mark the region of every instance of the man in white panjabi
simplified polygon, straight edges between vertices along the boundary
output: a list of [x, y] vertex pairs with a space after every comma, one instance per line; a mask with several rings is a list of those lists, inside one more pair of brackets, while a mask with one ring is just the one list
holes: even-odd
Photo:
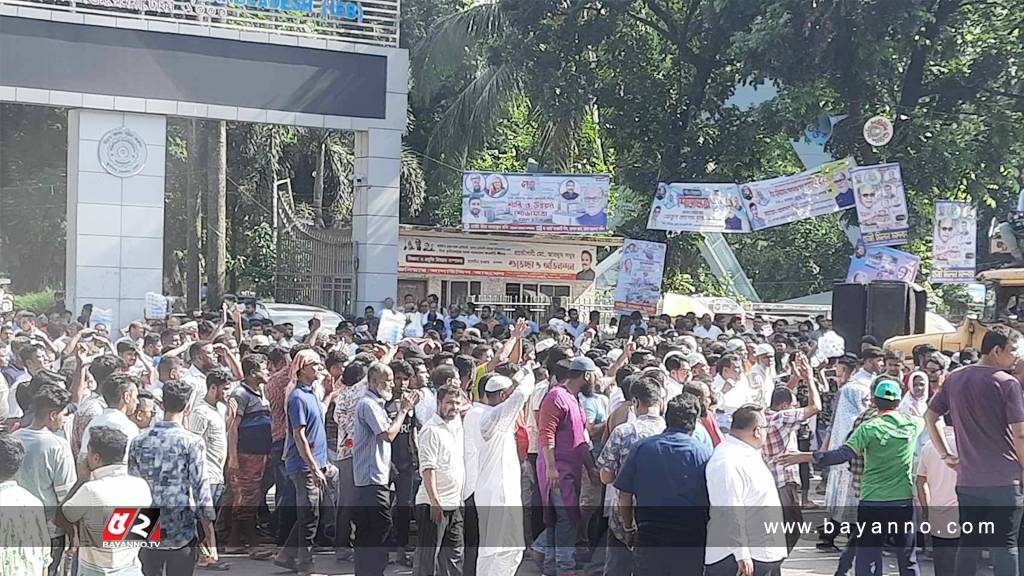
[[520, 476], [521, 472], [514, 432], [516, 419], [533, 390], [535, 383], [531, 370], [523, 370], [516, 375], [516, 382], [502, 375], [491, 375], [484, 386], [483, 405], [478, 427], [471, 432], [478, 435], [474, 442], [478, 448], [475, 500], [479, 518], [480, 545], [477, 562], [477, 573], [492, 576], [511, 576], [515, 574], [522, 559], [525, 546], [521, 509], [522, 501]]
[[752, 402], [763, 408], [767, 406], [775, 389], [776, 373], [774, 366], [774, 360], [775, 348], [769, 344], [757, 344], [754, 351], [755, 363], [750, 372], [749, 381], [752, 391]]

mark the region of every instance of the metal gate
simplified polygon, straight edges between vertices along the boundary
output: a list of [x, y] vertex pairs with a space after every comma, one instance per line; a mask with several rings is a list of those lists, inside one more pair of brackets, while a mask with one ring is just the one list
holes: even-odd
[[277, 302], [318, 306], [347, 315], [352, 313], [355, 300], [355, 251], [351, 236], [351, 229], [322, 229], [304, 221], [296, 216], [290, 203], [291, 193], [284, 194], [279, 191], [276, 211], [280, 218], [280, 227], [275, 223], [275, 229], [281, 229], [276, 242], [277, 250], [277, 268], [275, 272], [275, 298]]

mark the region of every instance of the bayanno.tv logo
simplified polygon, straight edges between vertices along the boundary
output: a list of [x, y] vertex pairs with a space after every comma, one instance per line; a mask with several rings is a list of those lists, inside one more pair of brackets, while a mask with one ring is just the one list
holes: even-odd
[[160, 539], [160, 527], [159, 520], [160, 510], [156, 508], [115, 508], [104, 527], [103, 542], [103, 548], [158, 548]]

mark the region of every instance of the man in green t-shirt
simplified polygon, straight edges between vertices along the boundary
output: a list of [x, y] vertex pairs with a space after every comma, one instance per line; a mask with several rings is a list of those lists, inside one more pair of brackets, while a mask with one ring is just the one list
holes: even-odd
[[915, 545], [916, 528], [913, 524], [913, 496], [914, 484], [912, 476], [913, 455], [918, 438], [924, 428], [924, 422], [921, 418], [900, 413], [898, 409], [901, 395], [900, 384], [885, 377], [877, 382], [872, 400], [879, 415], [857, 426], [843, 446], [831, 451], [799, 454], [786, 456], [793, 462], [813, 460], [823, 466], [829, 466], [849, 461], [857, 454], [864, 458], [861, 498], [858, 508], [858, 520], [853, 533], [858, 537], [856, 561], [857, 576], [883, 574], [882, 548], [888, 540], [898, 551], [898, 563], [901, 576], [918, 573]]

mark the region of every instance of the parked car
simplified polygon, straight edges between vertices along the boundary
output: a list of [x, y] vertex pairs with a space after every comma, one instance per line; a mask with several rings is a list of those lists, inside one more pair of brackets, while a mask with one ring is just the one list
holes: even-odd
[[338, 325], [345, 320], [341, 315], [333, 311], [319, 307], [297, 304], [275, 303], [257, 303], [257, 311], [276, 325], [290, 323], [294, 326], [294, 338], [300, 339], [309, 333], [308, 324], [315, 314], [321, 314], [323, 330], [333, 333]]

